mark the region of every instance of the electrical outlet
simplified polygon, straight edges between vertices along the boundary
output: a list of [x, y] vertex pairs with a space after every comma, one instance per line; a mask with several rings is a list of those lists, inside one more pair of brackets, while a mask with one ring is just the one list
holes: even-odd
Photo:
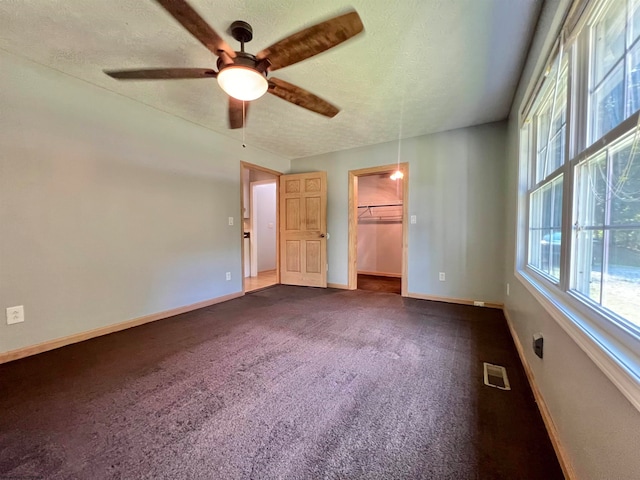
[[412, 224], [416, 224], [417, 222], [417, 216], [415, 215], [411, 215], [410, 218], [410, 223]]
[[226, 280], [229, 281], [231, 280], [231, 272], [226, 272]]
[[24, 322], [24, 306], [16, 306], [12, 307], [6, 308], [6, 312], [7, 324], [9, 325]]
[[542, 333], [537, 333], [533, 335], [533, 348], [534, 352], [538, 357], [542, 359], [543, 357], [543, 345], [544, 341]]
[[439, 272], [439, 281], [444, 282], [446, 280], [446, 276], [445, 272]]
[[484, 307], [485, 306], [485, 302], [483, 301], [475, 301], [473, 302], [474, 306]]
[[234, 224], [234, 217], [228, 217], [228, 224], [229, 226], [233, 226]]

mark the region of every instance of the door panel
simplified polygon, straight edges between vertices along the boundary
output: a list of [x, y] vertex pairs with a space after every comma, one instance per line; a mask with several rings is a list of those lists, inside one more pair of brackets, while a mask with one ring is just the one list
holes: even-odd
[[281, 283], [293, 285], [326, 287], [326, 172], [314, 172], [301, 174], [285, 175], [280, 176], [280, 215], [285, 221], [281, 228]]

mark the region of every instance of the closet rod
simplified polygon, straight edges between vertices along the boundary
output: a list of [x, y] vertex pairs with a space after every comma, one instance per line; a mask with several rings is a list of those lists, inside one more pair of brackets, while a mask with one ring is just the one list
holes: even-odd
[[372, 205], [368, 205], [358, 206], [358, 208], [369, 208], [388, 207], [401, 206], [404, 204], [400, 203], [395, 203], [397, 204], [384, 204]]

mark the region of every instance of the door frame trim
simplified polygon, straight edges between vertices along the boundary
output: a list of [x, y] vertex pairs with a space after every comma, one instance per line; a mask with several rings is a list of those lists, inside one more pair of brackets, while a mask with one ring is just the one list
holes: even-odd
[[395, 171], [399, 168], [403, 174], [402, 185], [402, 198], [403, 202], [402, 213], [402, 262], [401, 285], [401, 294], [404, 298], [408, 296], [408, 224], [409, 165], [407, 161], [399, 164], [392, 164], [349, 171], [349, 184], [348, 203], [349, 207], [348, 230], [348, 289], [353, 290], [357, 289], [357, 220], [358, 216], [357, 209], [357, 198], [358, 194], [357, 190], [357, 178], [363, 176], [378, 174]]
[[[276, 284], [280, 284], [280, 197], [280, 177], [284, 173], [244, 161], [240, 161], [240, 211], [241, 227], [240, 231], [241, 253], [242, 269], [241, 267], [242, 287], [242, 292], [246, 294], [246, 289], [244, 273], [244, 206], [243, 173], [244, 169], [259, 171], [273, 175], [276, 185]], [[251, 189], [248, 194], [251, 196]]]

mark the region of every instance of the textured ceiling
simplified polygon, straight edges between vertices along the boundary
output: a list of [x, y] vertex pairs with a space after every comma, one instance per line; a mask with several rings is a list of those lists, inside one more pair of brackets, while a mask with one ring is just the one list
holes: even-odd
[[[246, 133], [247, 143], [291, 159], [388, 141], [504, 119], [508, 112], [542, 0], [351, 0], [190, 0], [190, 4], [235, 48], [239, 46], [227, 33], [228, 25], [237, 18], [250, 22], [254, 30], [254, 40], [245, 47], [252, 54], [300, 29], [341, 13], [351, 6], [359, 12], [366, 31], [342, 45], [306, 61], [275, 72], [278, 77], [305, 88], [340, 107], [342, 111], [331, 120], [268, 95], [251, 103]], [[241, 141], [242, 130], [227, 130], [226, 97], [214, 79], [142, 82], [118, 82], [101, 73], [103, 69], [147, 67], [214, 67], [216, 58], [152, 0], [9, 0], [0, 2], [0, 47], [6, 50], [178, 116]]]

